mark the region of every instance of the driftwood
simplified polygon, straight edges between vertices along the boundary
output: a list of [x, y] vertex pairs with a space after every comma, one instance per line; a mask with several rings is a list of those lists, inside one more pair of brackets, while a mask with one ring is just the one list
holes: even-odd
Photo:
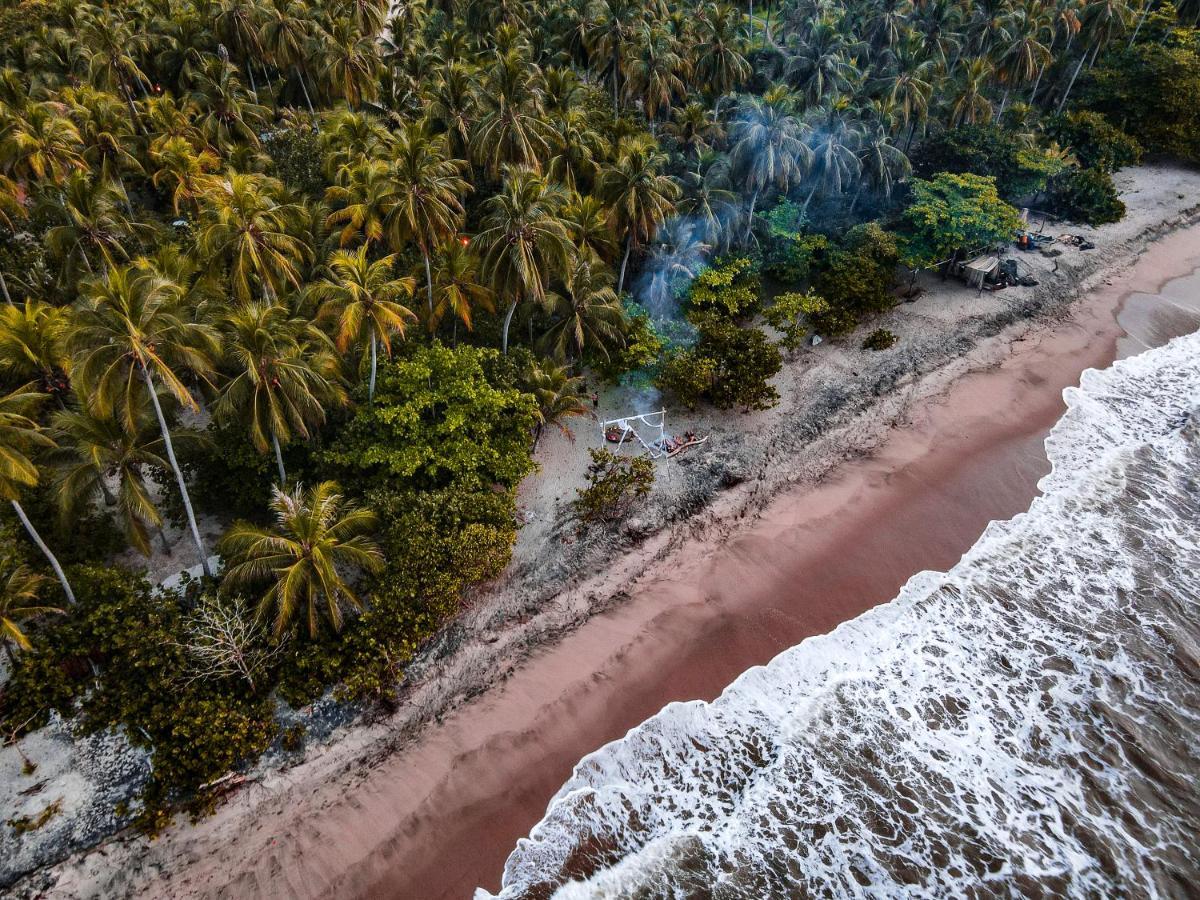
[[688, 448], [705, 443], [708, 439], [708, 436], [705, 437], [691, 440], [675, 448], [667, 454], [667, 458], [671, 458]]

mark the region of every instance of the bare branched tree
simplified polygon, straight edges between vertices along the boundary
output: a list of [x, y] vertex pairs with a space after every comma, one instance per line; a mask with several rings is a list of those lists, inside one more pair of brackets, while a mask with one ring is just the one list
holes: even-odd
[[186, 642], [180, 645], [187, 653], [191, 664], [185, 677], [187, 682], [236, 676], [245, 680], [252, 691], [256, 689], [256, 678], [285, 647], [286, 639], [275, 641], [249, 610], [243, 598], [237, 597], [223, 601], [206, 595], [199, 603], [195, 611], [185, 622]]

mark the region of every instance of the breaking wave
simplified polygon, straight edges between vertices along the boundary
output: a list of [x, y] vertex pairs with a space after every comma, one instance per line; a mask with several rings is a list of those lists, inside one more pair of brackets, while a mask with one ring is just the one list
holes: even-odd
[[583, 759], [529, 836], [518, 843], [505, 868], [501, 897], [684, 897], [751, 898], [806, 896], [1186, 895], [1200, 880], [1196, 838], [1200, 825], [1200, 485], [1200, 338], [1199, 333], [1083, 376], [1080, 387], [1067, 390], [1068, 411], [1046, 440], [1053, 468], [1028, 512], [991, 526], [950, 572], [916, 574], [895, 600], [742, 674], [715, 702], [673, 703], [628, 734]]

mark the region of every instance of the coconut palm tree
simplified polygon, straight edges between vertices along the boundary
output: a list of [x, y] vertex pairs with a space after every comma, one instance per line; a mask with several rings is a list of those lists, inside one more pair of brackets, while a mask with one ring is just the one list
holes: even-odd
[[751, 76], [751, 67], [744, 55], [744, 42], [739, 35], [743, 13], [736, 7], [724, 2], [705, 6], [699, 16], [696, 45], [693, 50], [694, 72], [698, 81], [715, 100], [741, 86]]
[[31, 650], [31, 645], [20, 624], [24, 620], [50, 613], [62, 614], [63, 610], [54, 607], [39, 605], [39, 595], [47, 579], [43, 576], [32, 571], [28, 566], [21, 564], [1, 575], [3, 586], [0, 590], [0, 636], [10, 663], [16, 662], [10, 645], [14, 644], [22, 650]]
[[613, 106], [620, 108], [620, 86], [625, 74], [625, 65], [643, 20], [643, 6], [633, 0], [596, 0], [595, 9], [591, 19], [591, 29], [586, 38], [589, 52], [598, 60], [605, 60], [609, 77], [612, 83]]
[[381, 160], [361, 158], [343, 166], [337, 174], [336, 183], [326, 189], [325, 202], [332, 210], [325, 219], [326, 228], [341, 226], [338, 241], [340, 247], [346, 247], [358, 241], [369, 247], [381, 241], [385, 234], [385, 223], [395, 202], [396, 184], [393, 167]]
[[194, 214], [199, 212], [200, 199], [212, 186], [208, 177], [220, 168], [220, 158], [206, 147], [196, 151], [192, 141], [182, 136], [170, 136], [162, 139], [156, 139], [149, 148], [149, 156], [154, 169], [150, 179], [155, 188], [170, 192], [174, 214], [180, 215], [184, 207], [189, 207]]
[[54, 447], [53, 440], [46, 435], [30, 414], [43, 397], [25, 388], [19, 389], [0, 398], [0, 496], [9, 501], [30, 538], [46, 558], [59, 581], [69, 603], [75, 603], [75, 597], [64, 571], [57, 558], [45, 543], [28, 517], [20, 502], [21, 491], [38, 485], [39, 471], [28, 455], [34, 450]]
[[269, 118], [269, 110], [250, 97], [244, 89], [234, 66], [220, 57], [208, 56], [190, 74], [190, 101], [199, 112], [197, 125], [207, 144], [227, 154], [240, 147], [258, 148], [260, 134]]
[[18, 178], [44, 180], [54, 184], [61, 184], [69, 173], [82, 166], [83, 141], [75, 124], [62, 111], [61, 104], [47, 103], [31, 103], [23, 113], [12, 120], [0, 140], [0, 167]]
[[477, 306], [494, 313], [493, 294], [488, 287], [480, 282], [480, 261], [470, 246], [457, 239], [446, 243], [436, 258], [433, 273], [435, 303], [433, 317], [428, 326], [431, 334], [435, 332], [438, 324], [447, 313], [451, 314], [469, 330], [473, 328], [473, 308]]
[[625, 84], [626, 99], [635, 98], [639, 100], [653, 131], [656, 127], [661, 114], [669, 116], [675, 99], [685, 95], [684, 79], [689, 73], [688, 63], [679, 51], [677, 40], [663, 29], [647, 25], [642, 28], [634, 56], [628, 64], [628, 77]]
[[125, 195], [116, 185], [93, 179], [88, 168], [73, 171], [67, 178], [62, 194], [46, 196], [40, 207], [45, 213], [65, 221], [48, 229], [45, 235], [45, 244], [51, 255], [61, 265], [61, 276], [64, 282], [73, 281], [85, 273], [94, 274], [99, 266], [110, 266], [130, 258], [125, 244], [150, 235], [151, 227], [130, 220], [124, 209]]
[[569, 417], [586, 415], [588, 411], [587, 399], [583, 389], [584, 379], [580, 376], [571, 376], [567, 367], [554, 364], [547, 360], [535, 364], [527, 374], [523, 388], [535, 397], [538, 409], [538, 415], [535, 428], [533, 446], [535, 450], [545, 427], [549, 425], [556, 425], [566, 437], [571, 438], [571, 432], [561, 420]]
[[972, 59], [963, 67], [960, 78], [956, 81], [954, 90], [949, 99], [951, 125], [973, 124], [989, 121], [992, 115], [993, 106], [986, 93], [986, 86], [993, 73], [993, 66], [986, 58], [978, 57]]
[[562, 210], [562, 215], [578, 255], [596, 265], [602, 265], [612, 258], [613, 250], [612, 232], [608, 220], [608, 212], [604, 204], [596, 197], [574, 195]]
[[[11, 231], [15, 231], [15, 222], [27, 218], [27, 211], [25, 205], [25, 193], [22, 187], [15, 181], [0, 173], [0, 225]], [[12, 306], [13, 302], [3, 270], [0, 268], [0, 292], [8, 305]]]
[[299, 234], [303, 211], [300, 206], [286, 200], [281, 182], [269, 176], [231, 172], [210, 178], [202, 199], [196, 245], [202, 257], [214, 267], [227, 266], [235, 298], [247, 303], [254, 295], [254, 284], [258, 283], [267, 299], [274, 300], [285, 284], [300, 286], [300, 266], [310, 254], [309, 248]]
[[499, 175], [504, 164], [513, 164], [539, 170], [549, 151], [547, 127], [542, 117], [543, 88], [540, 74], [521, 50], [514, 49], [495, 57], [484, 73], [481, 84], [476, 94], [477, 117], [472, 137], [472, 155], [491, 178]]
[[607, 149], [605, 139], [592, 127], [590, 115], [579, 107], [573, 107], [553, 115], [549, 122], [548, 137], [551, 147], [547, 168], [548, 176], [561, 183], [570, 191], [578, 191], [581, 187], [591, 184], [597, 171], [597, 160], [605, 157]]
[[623, 236], [624, 250], [617, 286], [618, 293], [623, 291], [631, 251], [649, 241], [659, 225], [674, 213], [674, 202], [680, 195], [679, 187], [674, 180], [659, 172], [666, 165], [666, 157], [652, 140], [636, 137], [621, 143], [616, 162], [602, 171], [598, 186], [601, 197], [610, 205], [612, 224], [616, 233]]
[[550, 275], [566, 273], [574, 249], [562, 211], [566, 197], [561, 188], [531, 169], [508, 166], [505, 170], [502, 189], [484, 203], [482, 229], [476, 239], [482, 257], [482, 274], [499, 296], [507, 296], [508, 304], [502, 326], [502, 352], [507, 353], [509, 331], [513, 315], [520, 302], [526, 300], [544, 305]]
[[205, 381], [213, 373], [218, 343], [212, 326], [195, 320], [197, 310], [182, 308], [182, 287], [149, 268], [131, 266], [110, 268], [104, 275], [89, 280], [83, 285], [81, 303], [68, 339], [77, 357], [72, 371], [77, 382], [86, 387], [89, 406], [100, 417], [118, 415], [129, 430], [136, 430], [139, 404], [148, 397], [156, 416], [170, 467], [175, 475], [189, 526], [206, 577], [212, 575], [205, 544], [198, 528], [186, 480], [176, 458], [170, 430], [158, 393], [160, 386], [183, 406], [198, 410], [198, 405], [184, 378], [189, 374]]
[[333, 322], [337, 349], [344, 352], [353, 344], [366, 343], [369, 361], [368, 402], [373, 400], [376, 380], [378, 347], [390, 358], [392, 336], [404, 337], [407, 324], [417, 320], [411, 310], [399, 302], [400, 298], [411, 297], [415, 289], [415, 280], [410, 277], [396, 277], [394, 271], [397, 256], [393, 254], [373, 262], [369, 260], [367, 246], [363, 245], [353, 251], [337, 250], [330, 256], [327, 265], [328, 273], [310, 288], [311, 295], [320, 305], [317, 316], [321, 320]]
[[[98, 500], [114, 509], [123, 525], [129, 544], [144, 555], [150, 555], [151, 532], [158, 532], [164, 551], [171, 549], [163, 529], [163, 518], [152, 497], [146, 476], [149, 467], [169, 471], [170, 465], [163, 455], [164, 444], [156, 421], [147, 404], [143, 400], [134, 416], [135, 423], [132, 429], [116, 415], [100, 416], [88, 409], [62, 410], [53, 417], [51, 430], [58, 447], [47, 455], [47, 461], [56, 467], [56, 498], [62, 523], [65, 528]], [[117, 484], [115, 494], [109, 484], [110, 480]], [[177, 442], [184, 435], [174, 435]]]
[[22, 306], [11, 305], [0, 308], [0, 373], [12, 383], [35, 382], [43, 393], [55, 396], [61, 406], [69, 387], [66, 376], [68, 364], [65, 342], [65, 335], [69, 319], [69, 309], [54, 307], [37, 300], [28, 299]]
[[573, 357], [581, 357], [586, 350], [594, 351], [605, 358], [609, 359], [608, 346], [622, 341], [625, 318], [612, 284], [611, 276], [604, 269], [594, 269], [589, 261], [581, 260], [574, 267], [562, 292], [547, 295], [547, 302], [553, 321], [543, 337], [543, 345], [557, 360], [566, 361]]
[[269, 583], [257, 607], [260, 620], [272, 616], [275, 637], [282, 637], [292, 626], [298, 611], [304, 611], [310, 637], [317, 637], [322, 612], [335, 632], [342, 630], [344, 605], [359, 610], [362, 605], [347, 579], [351, 571], [377, 572], [383, 567], [383, 555], [368, 535], [377, 527], [375, 514], [345, 502], [334, 482], [326, 481], [305, 492], [299, 485], [290, 494], [275, 486], [271, 507], [275, 517], [275, 526], [266, 528], [246, 522], [235, 523], [220, 541], [220, 552], [228, 563], [222, 586], [231, 591]]
[[786, 111], [784, 103], [750, 97], [741, 107], [731, 132], [733, 144], [730, 162], [751, 194], [746, 234], [748, 240], [758, 198], [762, 192], [773, 188], [783, 194], [799, 182], [812, 157], [811, 150], [803, 139], [803, 128], [797, 119]]
[[327, 407], [345, 403], [345, 395], [337, 381], [338, 360], [328, 339], [306, 319], [295, 317], [281, 304], [251, 303], [230, 312], [220, 325], [231, 377], [224, 383], [213, 410], [218, 421], [246, 423], [253, 446], [261, 453], [273, 450], [281, 486], [287, 479], [281, 449], [294, 435], [307, 439], [325, 420]]
[[365, 103], [375, 100], [379, 93], [379, 78], [380, 60], [372, 34], [365, 33], [348, 18], [338, 16], [323, 29], [321, 72], [322, 83], [333, 96], [344, 100], [353, 108], [359, 108]]
[[457, 233], [464, 215], [461, 198], [471, 187], [461, 175], [466, 167], [465, 161], [449, 158], [445, 138], [431, 135], [424, 123], [409, 124], [401, 133], [397, 144], [393, 172], [395, 187], [388, 213], [387, 228], [392, 248], [398, 252], [406, 241], [414, 243], [420, 252], [424, 263], [428, 306], [432, 322], [434, 305], [434, 285], [431, 270], [431, 256], [434, 248]]

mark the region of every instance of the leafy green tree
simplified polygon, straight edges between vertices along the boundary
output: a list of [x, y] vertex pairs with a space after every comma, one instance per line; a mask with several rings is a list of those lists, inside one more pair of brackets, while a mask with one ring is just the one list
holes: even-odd
[[327, 480], [306, 491], [301, 486], [288, 493], [277, 487], [270, 507], [275, 516], [274, 527], [262, 527], [246, 522], [235, 523], [220, 540], [220, 552], [228, 563], [222, 583], [226, 591], [270, 584], [257, 605], [260, 620], [273, 614], [273, 631], [277, 638], [288, 632], [299, 612], [303, 612], [310, 638], [317, 637], [322, 614], [336, 633], [343, 627], [343, 606], [361, 610], [362, 603], [348, 581], [351, 571], [377, 572], [385, 563], [379, 548], [369, 536], [378, 525], [375, 514], [345, 501], [336, 483]]
[[359, 408], [344, 429], [332, 440], [321, 458], [339, 474], [339, 480], [351, 489], [365, 491], [392, 484], [406, 489], [437, 490], [453, 485], [464, 490], [486, 490], [494, 484], [514, 488], [532, 468], [528, 443], [538, 415], [533, 397], [488, 377], [485, 367], [494, 365], [498, 355], [493, 351], [463, 346], [453, 349], [437, 344], [419, 348], [383, 369], [375, 405]]
[[740, 326], [719, 312], [693, 312], [689, 316], [700, 332], [695, 346], [672, 354], [664, 363], [656, 383], [687, 405], [694, 406], [699, 399], [705, 399], [721, 409], [740, 407], [745, 410], [770, 408], [778, 401], [778, 393], [769, 381], [783, 367], [780, 352], [760, 328]]
[[416, 320], [416, 316], [398, 299], [412, 296], [416, 282], [410, 277], [395, 277], [395, 254], [371, 262], [368, 257], [368, 247], [364, 244], [355, 251], [338, 250], [331, 255], [328, 262], [328, 275], [311, 287], [311, 294], [320, 304], [318, 319], [335, 322], [335, 339], [338, 349], [344, 353], [352, 344], [366, 343], [369, 363], [368, 402], [374, 398], [377, 369], [378, 346], [390, 359], [393, 336], [404, 337], [407, 324]]
[[689, 309], [700, 311], [711, 311], [730, 318], [745, 318], [751, 316], [758, 310], [760, 285], [757, 268], [749, 257], [734, 257], [705, 268], [691, 283], [688, 294]]
[[1047, 137], [1071, 152], [1083, 168], [1095, 168], [1109, 172], [1140, 162], [1142, 155], [1142, 148], [1134, 138], [1114, 126], [1099, 113], [1083, 110], [1052, 117], [1043, 123], [1043, 129]]
[[1049, 192], [1049, 206], [1057, 213], [1068, 219], [1094, 226], [1118, 221], [1124, 217], [1126, 206], [1119, 198], [1111, 176], [1108, 172], [1098, 168], [1074, 168], [1054, 179]]
[[193, 321], [195, 315], [181, 308], [181, 287], [158, 273], [130, 266], [110, 269], [103, 277], [93, 279], [84, 284], [83, 296], [68, 339], [76, 354], [73, 376], [88, 392], [90, 408], [101, 418], [116, 413], [131, 431], [135, 429], [140, 401], [148, 397], [157, 418], [167, 457], [176, 479], [190, 529], [206, 576], [212, 576], [207, 550], [197, 524], [184, 474], [176, 459], [171, 432], [159, 398], [159, 384], [182, 405], [198, 410], [198, 405], [184, 378], [189, 374], [205, 380], [213, 372], [216, 349], [216, 334], [209, 324]]
[[653, 487], [655, 471], [653, 461], [643, 456], [621, 456], [603, 448], [593, 448], [588, 450], [592, 461], [588, 468], [587, 485], [579, 490], [574, 505], [576, 513], [583, 522], [615, 522], [628, 514], [635, 503], [648, 495]]
[[1020, 217], [1016, 210], [999, 198], [994, 178], [978, 175], [941, 172], [931, 180], [914, 179], [912, 183], [912, 201], [903, 213], [899, 242], [905, 264], [913, 268], [947, 265], [961, 254], [1008, 242], [1020, 226]]

